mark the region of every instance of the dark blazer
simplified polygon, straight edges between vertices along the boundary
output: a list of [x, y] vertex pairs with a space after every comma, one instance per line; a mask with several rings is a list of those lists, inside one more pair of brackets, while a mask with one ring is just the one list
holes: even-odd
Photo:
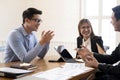
[[[91, 48], [92, 52], [94, 52], [98, 53], [98, 51], [96, 43], [98, 43], [103, 50], [105, 51], [103, 45], [103, 41], [101, 37], [99, 36], [93, 36], [95, 37], [91, 37]], [[80, 45], [82, 45], [83, 41], [82, 43], [83, 39], [82, 41], [83, 38], [79, 36], [78, 38], [77, 36], [77, 48], [81, 48]], [[77, 52], [77, 54], [78, 54], [78, 53]], [[77, 56], [77, 55], [76, 54], [76, 56]]]
[[[107, 75], [114, 76], [116, 77], [114, 78], [118, 78], [120, 80], [120, 66], [120, 62], [119, 63], [119, 64], [118, 64], [114, 66], [111, 64], [113, 64], [119, 61], [120, 61], [120, 43], [119, 44], [116, 48], [112, 53], [111, 55], [104, 55], [98, 54], [94, 54], [94, 56], [98, 61], [98, 62], [102, 63], [100, 65], [99, 63], [98, 69], [99, 69], [104, 73]], [[103, 63], [108, 63], [106, 64], [102, 64]], [[110, 79], [113, 80], [117, 80], [115, 79]]]

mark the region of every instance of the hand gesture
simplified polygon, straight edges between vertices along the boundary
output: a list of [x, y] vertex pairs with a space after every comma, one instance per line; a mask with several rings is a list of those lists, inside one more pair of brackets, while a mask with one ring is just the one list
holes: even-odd
[[53, 37], [54, 36], [53, 31], [50, 30], [46, 32], [44, 30], [41, 35], [41, 40], [38, 42], [42, 45], [43, 45], [49, 42], [50, 42], [50, 41]]
[[85, 57], [88, 56], [89, 56], [94, 54], [88, 50], [85, 46], [80, 46], [83, 48], [78, 48], [74, 49], [78, 52], [78, 56], [84, 60], [85, 60]]
[[86, 56], [85, 61], [85, 65], [89, 67], [95, 68], [99, 68], [98, 67], [99, 62], [96, 60], [94, 56]]

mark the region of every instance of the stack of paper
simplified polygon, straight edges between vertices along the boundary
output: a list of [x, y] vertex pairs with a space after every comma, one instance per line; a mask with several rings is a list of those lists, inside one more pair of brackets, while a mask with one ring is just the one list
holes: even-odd
[[46, 71], [38, 73], [34, 75], [32, 75], [32, 76], [40, 78], [45, 78], [47, 80], [64, 80], [69, 79], [74, 76], [87, 72], [92, 69], [94, 68], [85, 67], [85, 64], [83, 63], [66, 63], [64, 66], [56, 68]]

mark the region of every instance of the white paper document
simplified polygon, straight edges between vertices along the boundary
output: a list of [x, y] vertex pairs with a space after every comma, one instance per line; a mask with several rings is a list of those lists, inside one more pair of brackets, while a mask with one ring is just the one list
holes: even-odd
[[85, 64], [83, 63], [66, 63], [64, 66], [55, 68], [47, 71], [37, 73], [37, 74], [32, 75], [32, 76], [40, 78], [45, 78], [47, 80], [65, 80], [69, 79], [74, 76], [87, 72], [93, 69], [94, 68], [85, 67]]
[[93, 69], [93, 68], [85, 66], [85, 63], [66, 63], [63, 67], [63, 68], [68, 69], [77, 69], [81, 70], [85, 72], [85, 71], [89, 71], [89, 70]]
[[13, 80], [47, 80], [49, 79], [40, 78], [32, 76], [26, 76], [24, 77], [23, 77], [16, 79]]

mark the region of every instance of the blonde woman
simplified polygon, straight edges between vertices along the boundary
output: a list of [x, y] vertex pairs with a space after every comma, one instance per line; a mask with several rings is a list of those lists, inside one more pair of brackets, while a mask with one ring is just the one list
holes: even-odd
[[[81, 44], [82, 45], [88, 48], [90, 51], [98, 53], [102, 53], [100, 52], [99, 51], [97, 46], [98, 44], [100, 48], [101, 47], [103, 51], [105, 51], [103, 45], [103, 41], [101, 37], [102, 36], [96, 36], [93, 31], [92, 26], [89, 20], [87, 19], [81, 19], [78, 25], [78, 29], [79, 35], [77, 38], [77, 48], [81, 48]], [[78, 55], [77, 53], [76, 57], [79, 58], [77, 55]]]

